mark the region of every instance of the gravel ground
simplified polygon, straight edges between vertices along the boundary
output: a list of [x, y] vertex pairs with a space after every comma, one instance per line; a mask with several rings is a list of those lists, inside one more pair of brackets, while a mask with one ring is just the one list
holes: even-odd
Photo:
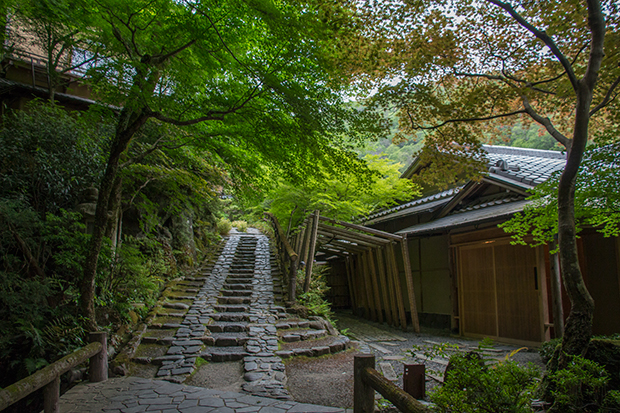
[[[291, 359], [286, 362], [289, 390], [296, 401], [342, 407], [352, 407], [353, 371], [353, 358], [356, 353], [373, 353], [376, 358], [377, 370], [387, 376], [391, 373], [388, 364], [394, 373], [393, 382], [402, 389], [404, 364], [424, 364], [427, 372], [426, 387], [427, 402], [429, 392], [439, 385], [438, 381], [428, 377], [428, 373], [441, 379], [447, 363], [447, 359], [437, 358], [430, 360], [419, 359], [414, 353], [422, 354], [436, 343], [448, 343], [459, 346], [461, 352], [476, 349], [480, 341], [440, 334], [435, 331], [426, 330], [418, 334], [411, 331], [402, 331], [383, 324], [376, 323], [354, 317], [349, 313], [342, 312], [336, 314], [338, 328], [345, 331], [354, 341], [354, 348], [345, 353], [332, 356], [325, 356], [314, 359], [301, 358]], [[520, 364], [533, 363], [542, 369], [544, 366], [536, 349], [528, 350], [523, 349], [511, 357]], [[498, 343], [494, 343], [491, 349], [485, 353], [490, 357], [501, 359], [520, 347]]]

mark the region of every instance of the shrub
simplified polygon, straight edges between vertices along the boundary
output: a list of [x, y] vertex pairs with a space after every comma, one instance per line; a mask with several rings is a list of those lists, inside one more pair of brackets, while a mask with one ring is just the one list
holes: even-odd
[[558, 345], [561, 343], [562, 339], [560, 338], [555, 338], [543, 343], [542, 343], [541, 347], [539, 351], [539, 354], [544, 363], [548, 363], [552, 357]]
[[520, 367], [516, 362], [509, 360], [497, 364], [493, 366], [486, 366], [478, 357], [469, 357], [463, 354], [455, 354], [450, 359], [451, 368], [447, 375], [445, 384], [438, 390], [430, 395], [431, 400], [435, 405], [434, 410], [440, 412], [478, 412], [482, 411], [493, 412], [531, 412], [532, 393], [536, 385], [536, 380], [539, 376], [539, 371], [532, 366]]
[[216, 225], [218, 233], [223, 236], [228, 235], [228, 234], [232, 228], [232, 224], [231, 223], [228, 219], [224, 218], [223, 218], [218, 221]]
[[297, 296], [299, 304], [305, 306], [308, 310], [308, 314], [325, 318], [327, 320], [332, 321], [333, 315], [329, 302], [325, 298], [326, 292], [330, 289], [327, 285], [324, 276], [329, 271], [329, 267], [325, 266], [313, 266], [309, 291], [304, 293], [303, 288], [305, 277], [305, 271], [300, 269], [297, 273]]
[[608, 399], [606, 389], [609, 378], [606, 370], [599, 364], [595, 362], [584, 358], [580, 356], [572, 356], [566, 368], [554, 372], [548, 375], [552, 386], [551, 394], [554, 401], [552, 408], [553, 411], [564, 412], [598, 412], [603, 403], [613, 404], [615, 395], [612, 393]]
[[233, 221], [231, 225], [236, 228], [239, 232], [246, 232], [248, 227], [248, 225], [246, 221], [238, 220], [237, 221]]

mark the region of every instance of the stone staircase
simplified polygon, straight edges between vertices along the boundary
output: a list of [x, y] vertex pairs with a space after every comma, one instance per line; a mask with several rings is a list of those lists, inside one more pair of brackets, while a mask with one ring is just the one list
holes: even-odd
[[[288, 400], [290, 396], [286, 388], [286, 370], [283, 359], [295, 356], [317, 356], [338, 352], [348, 347], [348, 338], [339, 335], [326, 321], [316, 317], [311, 320], [300, 319], [287, 313], [285, 308], [279, 304], [282, 300], [282, 281], [276, 265], [276, 257], [269, 245], [269, 240], [265, 235], [231, 235], [217, 252], [217, 260], [207, 264], [197, 276], [187, 277], [166, 290], [166, 300], [156, 310], [156, 316], [140, 337], [134, 341], [139, 344], [136, 351], [127, 356], [134, 362], [152, 366], [154, 377], [182, 384], [194, 371], [199, 357], [211, 362], [242, 361], [245, 382], [241, 388], [249, 394]], [[309, 345], [300, 345], [301, 340]]]

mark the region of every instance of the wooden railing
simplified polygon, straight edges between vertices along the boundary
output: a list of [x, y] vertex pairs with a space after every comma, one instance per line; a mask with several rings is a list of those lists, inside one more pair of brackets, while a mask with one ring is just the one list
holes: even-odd
[[265, 215], [270, 222], [274, 229], [274, 233], [276, 240], [276, 244], [280, 258], [280, 269], [283, 275], [288, 275], [288, 293], [289, 301], [296, 302], [296, 281], [298, 262], [298, 255], [290, 244], [285, 233], [281, 227], [278, 220], [273, 214], [266, 212]]
[[429, 413], [432, 411], [412, 396], [389, 381], [385, 377], [375, 370], [375, 356], [370, 354], [363, 354], [354, 356], [354, 413], [374, 413], [375, 391], [379, 392], [384, 398], [388, 400], [402, 412], [407, 413]]
[[94, 382], [106, 381], [108, 377], [107, 342], [107, 333], [103, 332], [90, 333], [90, 344], [74, 352], [0, 391], [0, 412], [38, 389], [43, 388], [45, 413], [59, 413], [60, 385], [60, 376], [80, 364], [90, 359], [89, 372], [89, 381]]

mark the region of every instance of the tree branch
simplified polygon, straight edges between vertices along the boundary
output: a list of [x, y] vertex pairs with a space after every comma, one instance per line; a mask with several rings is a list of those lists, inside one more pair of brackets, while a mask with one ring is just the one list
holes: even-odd
[[156, 65], [162, 64], [172, 57], [195, 44], [197, 40], [193, 39], [184, 45], [164, 55], [151, 56], [150, 59], [149, 63]]
[[236, 112], [244, 107], [248, 103], [258, 95], [255, 88], [246, 99], [226, 110], [214, 111], [208, 111], [206, 115], [197, 118], [186, 120], [182, 120], [176, 119], [166, 116], [160, 112], [154, 112], [149, 109], [147, 109], [148, 116], [159, 120], [168, 123], [178, 126], [187, 126], [196, 124], [207, 121], [218, 120], [224, 120], [225, 116]]
[[486, 0], [486, 1], [496, 5], [510, 14], [520, 25], [528, 30], [544, 43], [563, 66], [575, 92], [577, 92], [579, 86], [579, 82], [574, 72], [571, 64], [563, 53], [559, 49], [551, 37], [544, 31], [538, 29], [528, 22], [525, 18], [515, 11], [511, 5], [498, 0]]
[[459, 118], [455, 119], [450, 119], [443, 122], [439, 124], [428, 127], [423, 126], [415, 124], [411, 115], [409, 111], [407, 111], [408, 116], [412, 125], [412, 128], [418, 130], [436, 130], [448, 124], [453, 123], [462, 123], [478, 121], [483, 121], [512, 116], [519, 114], [528, 113], [523, 109], [516, 111], [484, 117]]
[[525, 110], [525, 112], [537, 122], [545, 127], [545, 129], [549, 132], [551, 136], [568, 149], [570, 150], [571, 140], [565, 136], [554, 127], [550, 119], [542, 116], [536, 112], [534, 108], [530, 104], [528, 98], [524, 95], [521, 96]]
[[619, 76], [610, 87], [607, 92], [606, 95], [602, 101], [594, 108], [589, 112], [590, 117], [592, 116], [597, 112], [604, 107], [612, 100], [613, 100], [612, 96], [613, 92], [615, 89], [620, 83], [620, 76]]

